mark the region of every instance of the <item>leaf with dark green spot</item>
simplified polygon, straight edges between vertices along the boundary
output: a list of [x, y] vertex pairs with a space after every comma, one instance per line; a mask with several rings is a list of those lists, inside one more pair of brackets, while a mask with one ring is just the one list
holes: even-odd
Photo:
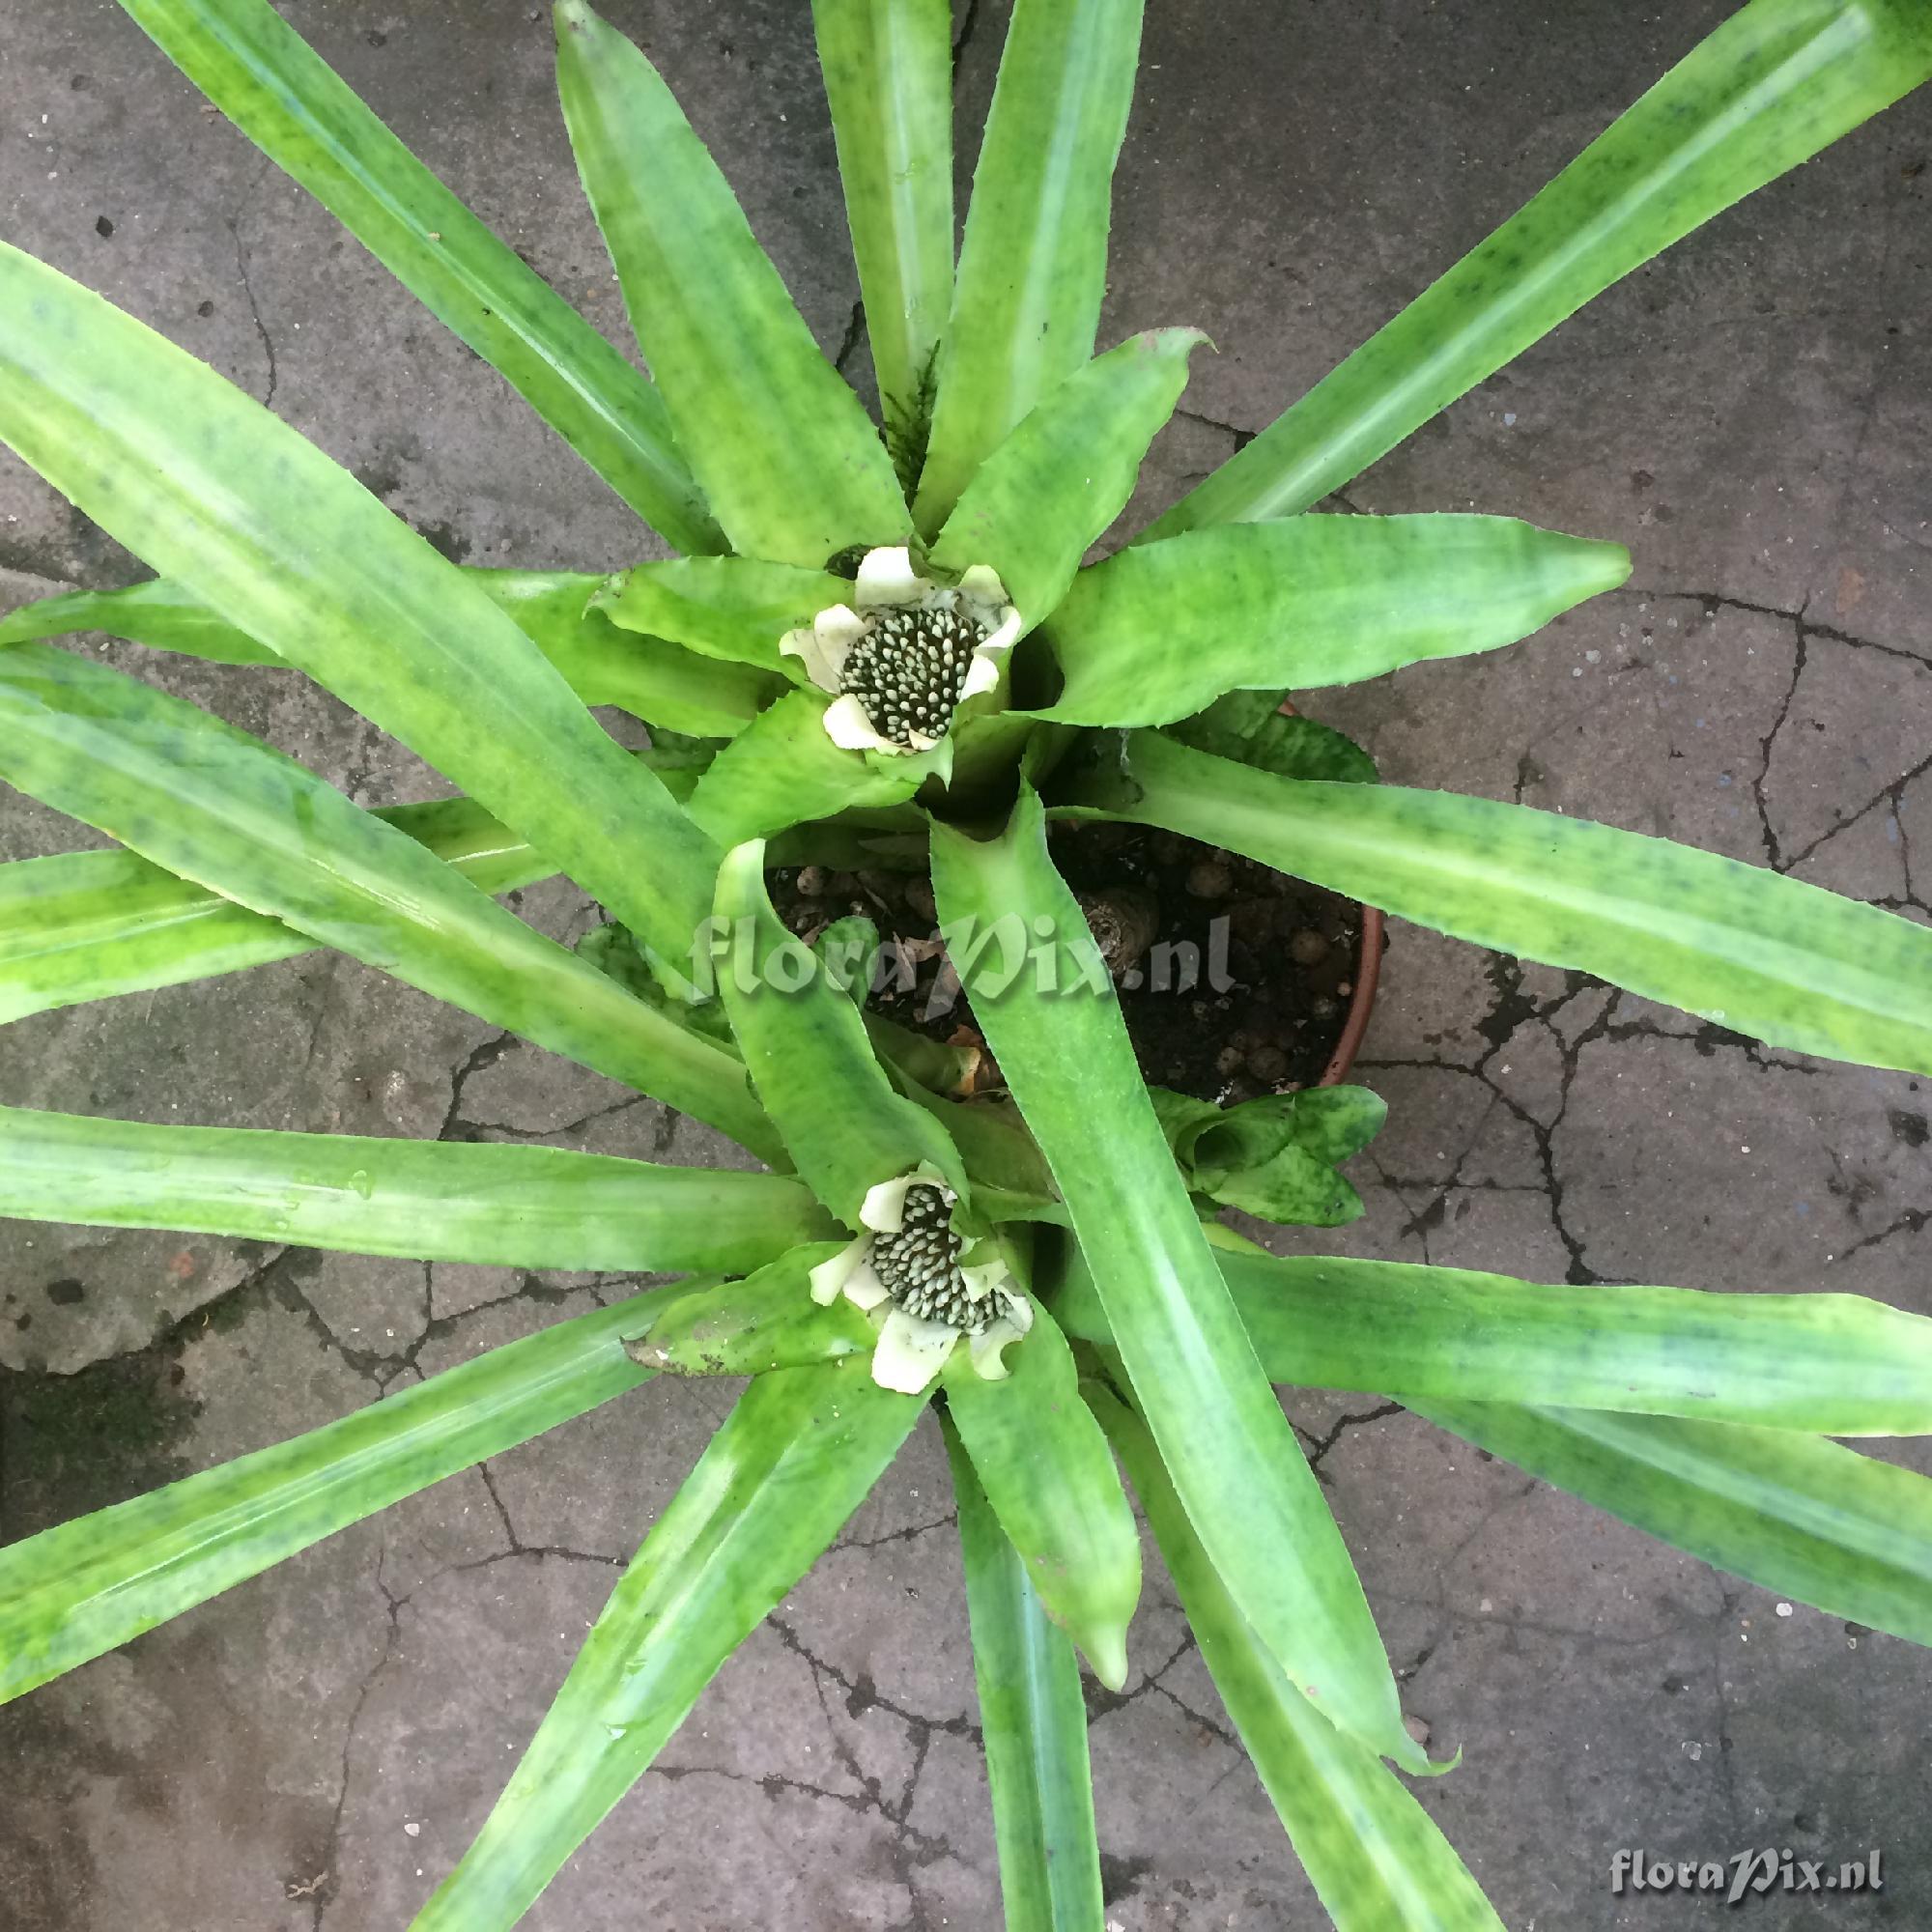
[[1088, 1745], [1088, 1721], [1074, 1647], [1048, 1618], [1023, 1560], [1004, 1531], [953, 1427], [942, 1420], [954, 1492], [982, 1733], [1000, 1869], [1002, 1918], [1009, 1932], [1094, 1932], [1105, 1914]]
[[1878, 1065], [1932, 1073], [1932, 929], [1789, 877], [1669, 841], [1510, 804], [1407, 788], [1288, 781], [1181, 747], [1156, 732], [1131, 732], [1061, 789], [1059, 809], [1071, 815], [1118, 816], [1201, 839], [1459, 938], [1562, 968], [1577, 968], [1778, 1046]]
[[904, 540], [911, 524], [889, 456], [858, 401], [820, 351], [753, 235], [731, 190], [650, 61], [580, 0], [559, 0], [555, 10], [560, 97], [583, 185], [618, 275], [633, 329], [668, 406], [678, 442], [733, 547], [750, 555], [815, 568], [852, 545], [890, 545]]
[[677, 449], [662, 401], [648, 381], [424, 166], [265, 0], [122, 0], [125, 9], [177, 65], [258, 147], [313, 195], [463, 342], [497, 369], [635, 511], [680, 550], [723, 550], [724, 540]]
[[646, 1320], [647, 1294], [568, 1321], [386, 1395], [335, 1422], [124, 1503], [57, 1526], [0, 1549], [0, 1702], [107, 1652], [349, 1525], [464, 1468], [491, 1458], [648, 1379], [626, 1356], [617, 1337]]
[[1131, 497], [1147, 448], [1171, 416], [1187, 379], [1188, 357], [1207, 337], [1192, 328], [1169, 328], [1137, 335], [1072, 373], [1046, 393], [985, 460], [968, 483], [930, 550], [932, 563], [954, 576], [976, 565], [991, 565], [1029, 629], [1048, 616], [1065, 594], [1087, 550], [1111, 526]]
[[1229, 521], [1285, 517], [1320, 501], [1608, 286], [1733, 203], [1814, 155], [1932, 76], [1932, 14], [1920, 0], [1754, 0], [1728, 17], [1532, 200], [1152, 526], [1151, 538]]
[[1203, 712], [1164, 726], [1166, 735], [1193, 748], [1290, 778], [1375, 783], [1378, 771], [1370, 755], [1342, 732], [1304, 716], [1281, 714], [1276, 690], [1228, 692]]
[[1364, 1208], [1353, 1188], [1334, 1168], [1360, 1151], [1380, 1128], [1388, 1111], [1379, 1097], [1364, 1088], [1339, 1086], [1258, 1098], [1225, 1111], [1217, 1120], [1197, 1125], [1176, 1149], [1190, 1171], [1190, 1184], [1225, 1205], [1278, 1223], [1335, 1227], [1359, 1217]]
[[956, 276], [952, 313], [940, 357], [933, 424], [915, 504], [920, 530], [929, 535], [940, 528], [980, 466], [1045, 395], [1091, 358], [1104, 292], [1112, 178], [1131, 102], [1142, 27], [1143, 0], [1018, 0], [1012, 12], [975, 174]]
[[1298, 689], [1364, 680], [1417, 661], [1495, 649], [1525, 638], [1573, 606], [1623, 582], [1631, 565], [1623, 547], [1552, 533], [1510, 518], [1428, 515], [1387, 518], [1320, 516], [1195, 531], [1121, 552], [1081, 574], [1047, 624], [1047, 635], [1065, 683], [1044, 717], [1080, 724], [1157, 724], [1191, 716], [1230, 688]]
[[1216, 1202], [1276, 1224], [1321, 1227], [1343, 1226], [1361, 1217], [1365, 1206], [1352, 1184], [1326, 1162], [1292, 1145], [1263, 1162], [1237, 1172], [1217, 1174], [1210, 1181], [1196, 1174], [1194, 1183]]
[[715, 1673], [826, 1549], [892, 1461], [925, 1405], [877, 1387], [859, 1365], [792, 1371], [758, 1377], [742, 1396], [616, 1586], [501, 1797], [464, 1858], [412, 1922], [419, 1932], [509, 1932], [574, 1850], [657, 1757]]

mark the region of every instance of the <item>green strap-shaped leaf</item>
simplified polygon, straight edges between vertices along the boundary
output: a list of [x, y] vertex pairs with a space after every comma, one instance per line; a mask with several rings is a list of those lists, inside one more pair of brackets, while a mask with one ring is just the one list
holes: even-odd
[[1429, 1761], [1404, 1728], [1392, 1675], [1349, 1555], [1223, 1283], [1143, 1086], [1111, 982], [1074, 897], [1051, 866], [1037, 798], [1026, 789], [1006, 835], [984, 844], [941, 823], [933, 826], [933, 883], [949, 950], [1009, 1087], [1049, 1163], [1097, 1283], [1117, 1343], [1197, 1528], [1248, 1618], [1295, 1682], [1316, 1695], [1324, 1714], [1377, 1751], [1421, 1772]]
[[1282, 1672], [1233, 1602], [1188, 1520], [1146, 1425], [1109, 1391], [1090, 1384], [1088, 1397], [1128, 1470], [1216, 1688], [1297, 1855], [1339, 1932], [1503, 1932], [1502, 1924], [1465, 1866], [1419, 1804], [1383, 1765], [1321, 1716]]
[[[716, 662], [658, 637], [640, 637], [615, 628], [602, 612], [584, 608], [607, 579], [572, 572], [464, 569], [464, 578], [483, 590], [534, 641], [585, 705], [614, 705], [677, 733], [705, 738], [734, 736], [786, 685], [783, 680], [744, 665]], [[218, 663], [291, 668], [290, 662], [226, 621], [179, 584], [158, 578], [115, 592], [70, 592], [16, 609], [0, 621], [0, 644], [98, 629], [143, 644]]]
[[[42, 1010], [231, 972], [312, 951], [312, 939], [125, 851], [99, 849], [0, 865], [0, 1024]], [[548, 875], [554, 868], [469, 800], [458, 799], [385, 809], [375, 813], [415, 839], [487, 894], [510, 891]]]
[[0, 619], [0, 644], [47, 639], [95, 629], [155, 648], [212, 662], [239, 666], [287, 668], [288, 661], [223, 618], [185, 585], [156, 577], [115, 591], [78, 590], [57, 594], [16, 607]]
[[621, 628], [668, 639], [705, 656], [738, 661], [777, 672], [786, 669], [779, 645], [787, 631], [808, 626], [818, 611], [853, 600], [853, 582], [827, 571], [748, 557], [685, 557], [640, 565], [607, 580], [590, 604]]
[[1917, 1643], [1932, 1645], [1932, 1481], [1908, 1469], [1863, 1456], [1820, 1436], [1658, 1416], [1432, 1399], [1412, 1405], [1418, 1414], [1677, 1548], [1768, 1589]]
[[1001, 1525], [952, 1424], [942, 1422], [953, 1482], [980, 1708], [1000, 1869], [1003, 1920], [1009, 1932], [1101, 1932], [1104, 1905], [1093, 1796], [1086, 1712], [1076, 1658], [1068, 1637], [1048, 1619], [1023, 1560]]
[[1156, 732], [1135, 732], [1065, 793], [1066, 807], [1157, 825], [1223, 847], [1458, 938], [1562, 968], [1577, 968], [1778, 1046], [1876, 1065], [1932, 1072], [1932, 929], [1791, 878], [1680, 844], [1514, 805], [1437, 792], [1285, 780], [1179, 746]]
[[908, 800], [935, 771], [951, 765], [950, 744], [920, 754], [863, 753], [839, 748], [829, 736], [823, 724], [828, 699], [820, 691], [789, 690], [722, 750], [694, 789], [688, 809], [693, 818], [721, 848], [773, 836], [811, 819], [831, 817], [849, 808], [886, 806]]
[[891, 1462], [923, 1407], [923, 1402], [879, 1389], [862, 1366], [787, 1372], [757, 1378], [738, 1403], [616, 1586], [499, 1801], [465, 1857], [413, 1921], [416, 1932], [508, 1932], [571, 1853], [651, 1763], [717, 1670], [823, 1552]]
[[571, 1320], [385, 1396], [330, 1425], [0, 1548], [0, 1701], [12, 1698], [125, 1642], [394, 1502], [575, 1416], [649, 1378], [624, 1353], [618, 1336], [646, 1319], [647, 1294]]
[[1932, 76], [1932, 14], [1919, 0], [1752, 0], [1719, 26], [1514, 216], [1151, 527], [1150, 537], [1218, 523], [1289, 516], [1318, 502], [1622, 276], [1738, 200], [1804, 160]]
[[953, 252], [952, 9], [948, 0], [812, 0], [817, 50], [832, 117], [847, 215], [888, 438], [904, 482], [915, 482], [926, 432], [934, 360], [952, 305]]
[[750, 1375], [832, 1363], [859, 1354], [869, 1362], [878, 1333], [867, 1316], [842, 1294], [822, 1308], [810, 1296], [810, 1270], [838, 1252], [844, 1242], [806, 1242], [741, 1280], [659, 1293], [650, 1325], [625, 1342], [634, 1358], [656, 1372], [697, 1377]]
[[1624, 582], [1631, 562], [1623, 547], [1547, 531], [1513, 519], [1452, 515], [1406, 517], [1313, 516], [1197, 531], [1121, 552], [1081, 575], [1050, 620], [1047, 632], [1066, 683], [1046, 718], [1087, 724], [1157, 724], [1188, 717], [1230, 689], [1310, 688], [1359, 681], [1417, 661], [1494, 649], [1528, 636], [1571, 607]]
[[101, 831], [159, 865], [411, 983], [713, 1123], [769, 1158], [780, 1149], [746, 1085], [744, 1067], [722, 1047], [678, 1024], [518, 920], [402, 831], [360, 810], [303, 767], [235, 728], [120, 672], [45, 645], [0, 651], [0, 778]]
[[680, 958], [707, 905], [717, 856], [651, 773], [616, 746], [511, 619], [346, 472], [230, 383], [108, 303], [32, 258], [0, 244], [0, 436], [53, 485], [134, 553], [427, 759], [539, 849], [668, 958]]
[[910, 524], [890, 459], [857, 399], [819, 351], [722, 175], [650, 61], [580, 0], [559, 0], [555, 8], [560, 97], [583, 185], [616, 269], [634, 331], [668, 408], [679, 443], [733, 547], [746, 554], [815, 568], [852, 545], [888, 545], [903, 540]]
[[986, 459], [965, 488], [930, 551], [932, 562], [956, 575], [979, 563], [992, 566], [1029, 627], [1044, 619], [1064, 598], [1086, 552], [1113, 524], [1132, 494], [1147, 448], [1171, 416], [1187, 379], [1188, 357], [1206, 335], [1186, 327], [1143, 332], [1087, 364], [1051, 388]]
[[1006, 1352], [1009, 1375], [1003, 1380], [984, 1380], [959, 1350], [942, 1373], [950, 1415], [975, 1470], [1047, 1614], [1073, 1638], [1103, 1684], [1119, 1692], [1127, 1675], [1126, 1630], [1139, 1599], [1142, 1573], [1139, 1535], [1104, 1437], [1081, 1399], [1072, 1353], [1052, 1316], [1037, 1307], [1032, 1330]]
[[614, 1271], [741, 1271], [762, 1266], [793, 1246], [838, 1233], [798, 1181], [781, 1176], [661, 1165], [545, 1147], [163, 1125], [0, 1106], [0, 1217], [99, 1226], [174, 1229], [355, 1253], [513, 1266]]
[[122, 0], [125, 9], [194, 83], [270, 157], [323, 204], [459, 338], [498, 371], [636, 512], [679, 549], [703, 552], [724, 547], [674, 441], [664, 406], [647, 380], [431, 174], [265, 0]]
[[[313, 951], [315, 943], [305, 935], [123, 850], [93, 850], [0, 865], [0, 1023], [52, 1008], [153, 989], [240, 970]], [[470, 800], [459, 798], [378, 809], [373, 814], [403, 831], [489, 895], [508, 892], [551, 875], [554, 867]], [[675, 797], [686, 797], [702, 768], [653, 751], [645, 753]], [[655, 996], [657, 989], [639, 958], [637, 971]]]
[[[1280, 1259], [1223, 1252], [1218, 1261], [1257, 1352], [1272, 1381], [1307, 1386], [1377, 1390], [1403, 1399], [1455, 1399], [1660, 1413], [1838, 1435], [1932, 1435], [1932, 1321], [1848, 1293], [1722, 1293], [1675, 1288], [1547, 1286], [1458, 1269], [1334, 1257]], [[1050, 1304], [1068, 1333], [1091, 1342], [1109, 1339], [1098, 1292], [1083, 1268], [1069, 1266]]]
[[813, 1194], [848, 1228], [858, 1229], [861, 1205], [870, 1188], [928, 1162], [946, 1175], [958, 1193], [966, 1189], [957, 1155], [938, 1120], [897, 1093], [870, 1047], [863, 1019], [847, 994], [826, 974], [822, 962], [779, 921], [763, 883], [761, 840], [733, 847], [720, 870], [713, 928], [722, 952], [719, 987], [758, 1096]]
[[915, 503], [918, 526], [928, 536], [941, 527], [973, 473], [1045, 395], [1092, 357], [1105, 282], [1112, 178], [1131, 104], [1142, 25], [1143, 0], [1016, 0], [975, 176], [959, 260], [952, 318], [940, 357], [931, 436]]

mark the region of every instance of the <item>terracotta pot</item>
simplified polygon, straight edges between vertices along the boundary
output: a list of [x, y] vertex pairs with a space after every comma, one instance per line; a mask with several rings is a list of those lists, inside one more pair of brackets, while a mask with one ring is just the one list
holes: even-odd
[[[1321, 1088], [1344, 1083], [1356, 1058], [1373, 1010], [1385, 943], [1385, 920], [1380, 909], [1362, 905], [1361, 910], [1360, 937], [1350, 1002], [1342, 1032], [1332, 1054], [1316, 1084]], [[1286, 699], [1278, 708], [1283, 716], [1297, 716], [1295, 705]]]
[[1333, 1053], [1316, 1084], [1324, 1087], [1341, 1084], [1350, 1073], [1367, 1029], [1375, 1002], [1385, 937], [1385, 917], [1379, 909], [1363, 905], [1358, 954], [1351, 997], [1343, 1031]]

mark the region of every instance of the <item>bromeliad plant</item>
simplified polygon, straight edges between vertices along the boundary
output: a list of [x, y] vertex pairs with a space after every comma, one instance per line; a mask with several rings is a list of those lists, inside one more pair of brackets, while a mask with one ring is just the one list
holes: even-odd
[[[1133, 0], [1016, 0], [955, 268], [946, 0], [817, 0], [813, 10], [882, 401], [883, 436], [815, 347], [723, 180], [646, 58], [577, 0], [556, 7], [564, 116], [652, 381], [628, 364], [430, 176], [263, 0], [122, 0], [166, 53], [529, 402], [682, 556], [603, 577], [456, 569], [291, 429], [161, 338], [31, 257], [0, 247], [0, 437], [160, 575], [128, 592], [56, 597], [0, 624], [0, 775], [120, 846], [0, 867], [0, 1012], [9, 1017], [333, 947], [722, 1128], [770, 1171], [696, 1172], [529, 1146], [379, 1142], [0, 1111], [0, 1212], [441, 1260], [691, 1275], [407, 1388], [324, 1429], [0, 1551], [0, 1695], [18, 1695], [377, 1509], [667, 1372], [753, 1378], [616, 1588], [494, 1814], [416, 1923], [508, 1926], [659, 1751], [715, 1671], [838, 1534], [931, 1401], [952, 1457], [1009, 1925], [1095, 1929], [1103, 1917], [1075, 1651], [1118, 1686], [1141, 1577], [1125, 1465], [1233, 1719], [1329, 1913], [1350, 1929], [1495, 1925], [1482, 1893], [1384, 1760], [1425, 1773], [1356, 1575], [1270, 1383], [1372, 1389], [1691, 1551], [1780, 1591], [1917, 1641], [1932, 1641], [1932, 1487], [1828, 1438], [1932, 1430], [1932, 1323], [1853, 1297], [1547, 1287], [1433, 1267], [1270, 1258], [1216, 1220], [1221, 1204], [1333, 1221], [1352, 1200], [1331, 1168], [1375, 1129], [1379, 1103], [1349, 1089], [1217, 1109], [1148, 1089], [1049, 832], [1054, 818], [1109, 817], [1200, 838], [1467, 940], [1592, 974], [1784, 1047], [1932, 1073], [1932, 931], [1715, 855], [1518, 807], [1368, 782], [1346, 740], [1276, 714], [1282, 693], [1508, 643], [1625, 576], [1622, 550], [1491, 518], [1302, 514], [1608, 283], [1932, 74], [1932, 14], [1919, 0], [1751, 0], [1525, 208], [1150, 529], [1092, 567], [1203, 338], [1168, 328], [1094, 356], [1110, 186], [1138, 55]], [[266, 745], [119, 670], [36, 640], [85, 627], [240, 666], [294, 666], [431, 761], [465, 796], [370, 813]], [[948, 944], [1010, 1097], [960, 1097], [970, 1057], [868, 1013], [849, 921], [806, 946], [773, 909], [768, 865], [928, 867]], [[490, 896], [562, 868], [612, 916], [579, 955], [539, 937]], [[655, 728], [641, 757], [605, 734], [589, 705], [616, 704]]]

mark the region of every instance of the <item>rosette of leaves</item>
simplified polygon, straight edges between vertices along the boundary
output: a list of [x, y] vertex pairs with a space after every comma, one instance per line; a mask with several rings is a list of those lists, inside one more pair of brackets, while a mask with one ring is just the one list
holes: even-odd
[[[945, 0], [817, 0], [813, 10], [883, 407], [877, 426], [817, 349], [713, 163], [646, 57], [576, 0], [555, 10], [563, 112], [650, 377], [613, 350], [400, 146], [265, 0], [122, 0], [166, 54], [551, 423], [679, 555], [598, 577], [454, 567], [319, 451], [208, 368], [50, 268], [0, 246], [0, 437], [158, 574], [125, 593], [57, 597], [0, 623], [0, 777], [108, 836], [109, 847], [0, 867], [0, 1017], [335, 948], [722, 1128], [768, 1171], [698, 1172], [556, 1150], [175, 1127], [0, 1108], [0, 1213], [200, 1231], [366, 1254], [691, 1276], [496, 1351], [300, 1437], [0, 1550], [0, 1695], [18, 1695], [396, 1499], [667, 1372], [752, 1377], [687, 1484], [647, 1533], [478, 1839], [421, 1909], [421, 1927], [507, 1927], [650, 1762], [727, 1656], [821, 1553], [935, 1399], [952, 1457], [1008, 1924], [1097, 1929], [1103, 1918], [1076, 1648], [1110, 1685], [1125, 1673], [1140, 1548], [1116, 1461], [1129, 1473], [1223, 1697], [1326, 1908], [1349, 1929], [1495, 1925], [1479, 1889], [1387, 1763], [1425, 1773], [1359, 1582], [1270, 1383], [1373, 1389], [1690, 1550], [1786, 1594], [1918, 1641], [1932, 1640], [1932, 1488], [1830, 1438], [1932, 1430], [1932, 1324], [1857, 1297], [1560, 1287], [1373, 1261], [1270, 1259], [1216, 1219], [1223, 1205], [1325, 1223], [1351, 1210], [1335, 1167], [1377, 1124], [1370, 1097], [1300, 1095], [1218, 1115], [1144, 1087], [1105, 969], [1050, 850], [1053, 817], [1105, 816], [1196, 837], [1469, 941], [1591, 974], [1788, 1049], [1932, 1073], [1932, 931], [1712, 854], [1510, 805], [1369, 782], [1347, 744], [1276, 715], [1282, 694], [1512, 642], [1626, 574], [1620, 548], [1487, 517], [1355, 518], [1309, 509], [1609, 283], [1932, 74], [1932, 15], [1919, 0], [1751, 0], [1515, 216], [1148, 529], [1091, 566], [1203, 341], [1178, 327], [1095, 354], [1110, 188], [1139, 50], [1135, 0], [1016, 0], [955, 260]], [[764, 866], [855, 852], [929, 869], [949, 945], [1011, 1097], [961, 1101], [961, 1056], [867, 1013], [863, 989], [778, 922]], [[268, 746], [131, 676], [41, 640], [93, 629], [326, 687], [441, 771], [462, 796], [371, 813]], [[605, 904], [612, 925], [582, 955], [541, 938], [491, 896], [560, 870]], [[589, 713], [607, 703], [645, 721], [653, 749], [626, 753]]]

